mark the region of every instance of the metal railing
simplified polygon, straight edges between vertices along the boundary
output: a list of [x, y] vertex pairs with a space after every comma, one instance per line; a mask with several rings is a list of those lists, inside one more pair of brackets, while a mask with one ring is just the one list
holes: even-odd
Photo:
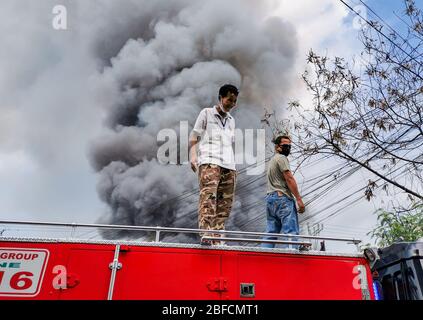
[[[227, 242], [245, 242], [266, 243], [311, 246], [311, 242], [299, 241], [300, 240], [322, 240], [344, 242], [349, 244], [353, 244], [357, 246], [362, 242], [360, 239], [350, 238], [342, 238], [319, 236], [284, 234], [280, 234], [257, 232], [218, 230], [208, 230], [200, 229], [178, 228], [164, 227], [116, 225], [96, 224], [69, 223], [47, 222], [19, 221], [0, 221], [0, 225], [17, 225], [59, 227], [70, 227], [72, 231], [72, 236], [74, 235], [76, 228], [87, 228], [104, 229], [151, 232], [155, 232], [154, 242], [161, 242], [160, 239], [162, 233], [174, 233], [195, 234], [204, 235], [201, 240], [221, 240]], [[221, 235], [221, 238], [217, 238], [206, 235], [210, 233]], [[236, 235], [240, 237], [227, 237], [227, 235]], [[261, 237], [259, 238], [247, 238], [249, 237]], [[281, 240], [277, 239], [285, 238]]]

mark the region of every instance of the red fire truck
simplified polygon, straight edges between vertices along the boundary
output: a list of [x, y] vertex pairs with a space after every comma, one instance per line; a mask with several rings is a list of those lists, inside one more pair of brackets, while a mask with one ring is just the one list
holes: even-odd
[[[0, 236], [0, 299], [83, 300], [87, 299], [146, 300], [273, 300], [292, 299], [312, 300], [319, 299], [352, 300], [375, 299], [371, 273], [368, 262], [362, 254], [341, 254], [315, 250], [302, 251], [281, 248], [269, 249], [244, 244], [271, 241], [281, 244], [299, 244], [310, 246], [312, 240], [345, 241], [358, 245], [359, 240], [310, 236], [300, 236], [294, 241], [286, 240], [287, 235], [281, 240], [263, 240], [264, 233], [233, 231], [219, 231], [225, 235], [225, 241], [234, 245], [209, 246], [192, 243], [168, 243], [161, 240], [162, 233], [199, 233], [205, 230], [151, 227], [22, 222], [0, 221], [0, 224], [12, 224], [51, 227], [113, 229], [152, 232], [156, 237], [150, 242], [127, 240], [91, 240], [72, 238], [62, 238], [7, 236]], [[280, 238], [284, 235], [273, 235]]]

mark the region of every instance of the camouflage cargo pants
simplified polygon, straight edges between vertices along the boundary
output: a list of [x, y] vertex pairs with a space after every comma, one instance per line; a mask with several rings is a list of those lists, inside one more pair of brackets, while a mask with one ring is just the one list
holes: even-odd
[[[199, 228], [207, 230], [224, 230], [225, 221], [229, 216], [231, 211], [235, 189], [236, 171], [231, 170], [212, 164], [205, 164], [200, 166], [199, 171], [200, 196], [199, 205]], [[220, 234], [206, 234], [209, 236], [213, 236], [220, 237]], [[215, 244], [219, 244], [219, 242], [214, 242]], [[200, 235], [204, 236], [205, 234]]]

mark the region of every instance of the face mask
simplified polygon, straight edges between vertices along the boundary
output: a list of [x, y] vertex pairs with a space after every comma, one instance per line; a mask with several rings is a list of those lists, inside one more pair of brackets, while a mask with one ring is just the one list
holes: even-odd
[[289, 145], [285, 144], [281, 146], [282, 151], [280, 152], [282, 155], [289, 156], [291, 151], [291, 145]]

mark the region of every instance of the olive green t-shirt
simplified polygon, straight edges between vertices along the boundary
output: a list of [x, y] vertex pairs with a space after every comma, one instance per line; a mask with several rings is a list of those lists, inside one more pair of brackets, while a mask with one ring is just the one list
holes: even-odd
[[282, 193], [291, 198], [293, 198], [292, 194], [288, 187], [283, 174], [284, 171], [290, 171], [290, 167], [289, 162], [286, 156], [280, 154], [276, 154], [270, 161], [268, 165], [267, 176], [267, 193], [278, 191], [282, 192]]

